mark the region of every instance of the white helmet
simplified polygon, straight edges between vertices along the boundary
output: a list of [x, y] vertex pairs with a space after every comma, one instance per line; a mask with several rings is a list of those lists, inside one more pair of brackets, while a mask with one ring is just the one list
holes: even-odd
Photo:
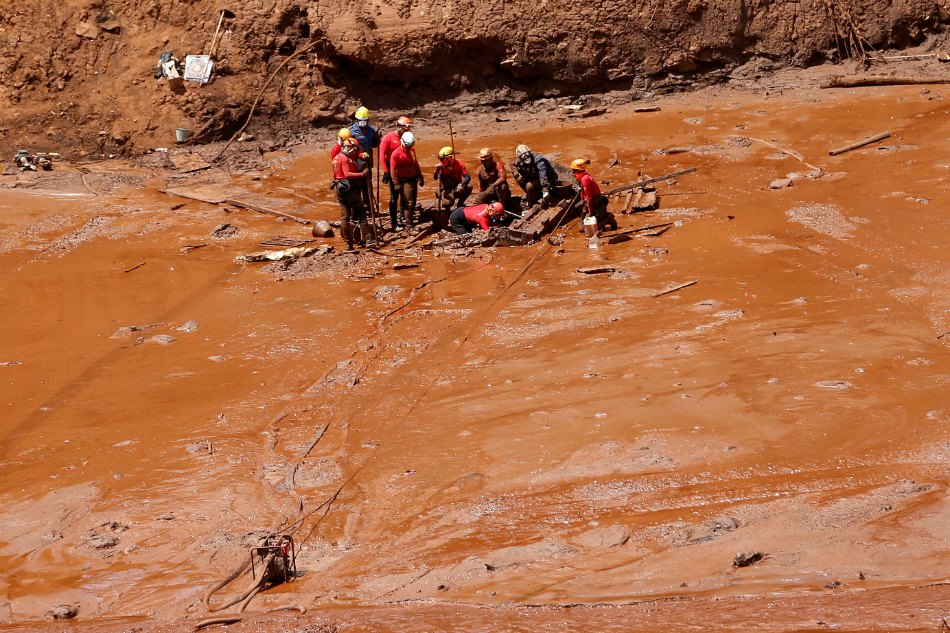
[[406, 147], [412, 147], [416, 141], [412, 132], [406, 131], [408, 132], [403, 133], [401, 137], [401, 144]]

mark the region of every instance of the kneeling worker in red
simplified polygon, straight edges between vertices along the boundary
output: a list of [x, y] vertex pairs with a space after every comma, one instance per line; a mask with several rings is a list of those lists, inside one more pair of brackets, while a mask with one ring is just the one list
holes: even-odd
[[504, 206], [498, 202], [456, 208], [452, 213], [450, 219], [452, 230], [457, 234], [465, 234], [476, 228], [487, 231], [492, 227], [492, 221], [502, 217], [504, 213]]

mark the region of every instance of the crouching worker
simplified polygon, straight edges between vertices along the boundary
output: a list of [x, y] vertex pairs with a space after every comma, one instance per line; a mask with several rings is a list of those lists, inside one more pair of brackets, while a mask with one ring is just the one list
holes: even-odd
[[450, 209], [463, 206], [473, 190], [472, 180], [466, 165], [454, 157], [455, 151], [451, 146], [445, 146], [438, 153], [439, 165], [435, 168], [433, 179], [440, 184], [440, 191], [438, 195], [438, 203], [441, 208]]
[[368, 167], [361, 170], [357, 167], [357, 158], [360, 152], [359, 143], [354, 139], [345, 139], [340, 152], [333, 160], [333, 184], [330, 186], [336, 190], [341, 213], [341, 231], [348, 250], [353, 250], [355, 241], [355, 227], [359, 226], [361, 240], [365, 240], [365, 245], [371, 248], [376, 246], [376, 236], [367, 220], [366, 209], [363, 203], [362, 185], [369, 172]]
[[467, 234], [475, 227], [487, 232], [491, 228], [493, 221], [500, 219], [504, 214], [504, 206], [498, 202], [456, 208], [452, 213], [450, 219], [452, 230], [457, 234]]
[[602, 194], [599, 185], [591, 175], [587, 173], [586, 168], [588, 161], [584, 159], [575, 159], [571, 165], [572, 174], [577, 181], [579, 189], [579, 195], [586, 207], [584, 215], [592, 215], [596, 218], [598, 226], [611, 230], [616, 230], [618, 226], [614, 215], [608, 211], [608, 198]]
[[504, 166], [500, 161], [496, 161], [491, 148], [481, 148], [479, 155], [481, 164], [476, 173], [479, 184], [479, 193], [472, 200], [477, 203], [486, 203], [496, 201], [501, 202], [503, 206], [508, 207], [511, 193]]

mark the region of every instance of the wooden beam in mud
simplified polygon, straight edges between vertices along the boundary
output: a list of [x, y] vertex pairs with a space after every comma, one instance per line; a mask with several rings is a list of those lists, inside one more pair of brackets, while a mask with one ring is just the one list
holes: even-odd
[[827, 82], [819, 86], [823, 89], [834, 88], [843, 88], [877, 86], [910, 85], [933, 84], [946, 84], [950, 83], [950, 77], [912, 77], [890, 76], [841, 77], [834, 77]]
[[620, 187], [604, 192], [603, 195], [607, 196], [611, 196], [628, 191], [639, 189], [651, 184], [669, 179], [678, 176], [692, 173], [697, 171], [697, 168], [693, 167], [662, 176], [641, 181]]
[[269, 214], [294, 221], [306, 225], [312, 224], [310, 220], [297, 216], [272, 209], [262, 205], [231, 198], [227, 198], [223, 202], [237, 207], [255, 211], [261, 213]]
[[840, 148], [830, 150], [828, 155], [834, 156], [856, 149], [863, 147], [887, 138], [891, 136], [890, 132], [885, 132], [848, 145]]
[[653, 298], [657, 298], [677, 291], [691, 286], [697, 284], [699, 280], [693, 280], [667, 289], [660, 292], [652, 295]]

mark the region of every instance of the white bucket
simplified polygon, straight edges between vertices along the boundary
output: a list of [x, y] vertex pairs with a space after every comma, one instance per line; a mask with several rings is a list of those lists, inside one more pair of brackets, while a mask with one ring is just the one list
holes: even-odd
[[585, 236], [592, 237], [596, 235], [598, 231], [598, 225], [596, 217], [592, 215], [586, 216], [583, 221], [583, 225]]
[[175, 133], [177, 142], [183, 142], [189, 138], [193, 133], [192, 131], [184, 128], [176, 128]]

